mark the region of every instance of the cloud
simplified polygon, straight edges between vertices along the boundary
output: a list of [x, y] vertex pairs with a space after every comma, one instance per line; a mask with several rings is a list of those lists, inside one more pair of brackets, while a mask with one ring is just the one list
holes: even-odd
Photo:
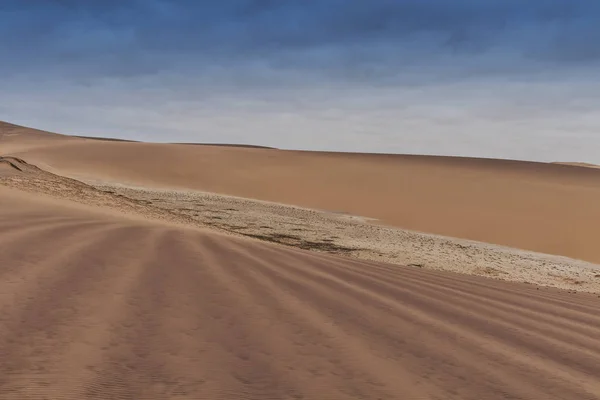
[[0, 0], [0, 119], [76, 134], [115, 136], [146, 140], [240, 142], [293, 148], [486, 156], [545, 160], [565, 159], [600, 162], [595, 152], [600, 121], [594, 113], [600, 106], [598, 79], [600, 56], [600, 3], [589, 0], [238, 0], [207, 1], [183, 0]]
[[189, 68], [210, 73], [233, 68], [255, 80], [257, 69], [297, 72], [350, 80], [376, 80], [397, 77], [400, 71], [435, 65], [438, 75], [446, 66], [451, 73], [473, 59], [469, 73], [491, 73], [498, 59], [510, 59], [499, 65], [506, 70], [518, 70], [521, 65], [595, 63], [600, 59], [600, 4], [587, 0], [454, 0], [234, 0], [215, 2], [200, 2], [192, 0], [149, 0], [109, 1], [45, 0], [5, 1], [0, 6], [0, 52], [13, 55], [0, 67], [5, 71], [33, 72], [45, 65], [51, 70], [87, 76], [125, 76], [153, 74], [163, 71], [188, 72]]

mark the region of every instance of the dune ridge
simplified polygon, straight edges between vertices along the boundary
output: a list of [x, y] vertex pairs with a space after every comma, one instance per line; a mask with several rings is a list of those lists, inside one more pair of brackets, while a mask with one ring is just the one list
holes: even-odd
[[600, 170], [547, 163], [443, 157], [306, 152], [255, 148], [116, 142], [58, 136], [51, 139], [21, 127], [21, 140], [17, 136], [0, 139], [6, 153], [19, 157], [52, 172], [90, 183], [121, 183], [152, 188], [204, 191], [293, 205], [320, 210], [339, 211], [376, 219], [383, 224], [418, 231], [473, 240], [600, 263], [600, 249], [595, 242], [600, 233], [600, 207]]
[[453, 238], [415, 232], [375, 224], [369, 219], [344, 213], [322, 211], [274, 203], [201, 192], [162, 190], [129, 187], [125, 185], [91, 185], [48, 172], [15, 157], [2, 157], [0, 161], [4, 161], [10, 170], [0, 170], [0, 185], [27, 191], [33, 196], [46, 195], [103, 209], [139, 219], [153, 220], [186, 226], [200, 227], [240, 237], [250, 238], [286, 246], [362, 259], [443, 271], [450, 271], [542, 286], [594, 293], [600, 293], [600, 265], [576, 260]]

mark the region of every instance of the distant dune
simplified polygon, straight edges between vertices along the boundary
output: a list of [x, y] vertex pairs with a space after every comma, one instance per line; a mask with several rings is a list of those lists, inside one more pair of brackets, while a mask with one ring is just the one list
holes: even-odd
[[600, 165], [593, 164], [589, 163], [579, 162], [555, 162], [554, 164], [566, 165], [579, 167], [594, 168], [600, 168]]
[[141, 143], [94, 140], [53, 135], [39, 131], [13, 127], [2, 131], [21, 134], [3, 139], [9, 152], [32, 162], [72, 177], [166, 188], [187, 188], [284, 203], [325, 210], [340, 211], [377, 219], [382, 223], [414, 230], [470, 239], [596, 262], [600, 262], [600, 247], [596, 244], [600, 233], [600, 171], [590, 168], [577, 168], [558, 164], [470, 158], [292, 151], [239, 147]]
[[[199, 146], [217, 146], [234, 147], [251, 148], [255, 148], [272, 149], [272, 147], [263, 146], [246, 144], [237, 144], [215, 143], [188, 143], [183, 142], [179, 143], [169, 143], [172, 144], [190, 145]], [[94, 140], [101, 141], [129, 142], [134, 143], [141, 143], [138, 141], [125, 139], [115, 138], [102, 137], [80, 136], [73, 136], [78, 138]]]
[[107, 141], [126, 142], [140, 142], [138, 141], [124, 139], [114, 138], [99, 137], [81, 136], [73, 136], [75, 137], [85, 139], [95, 140], [102, 141]]
[[198, 146], [215, 146], [232, 147], [251, 148], [270, 149], [274, 149], [276, 148], [265, 146], [256, 145], [244, 144], [237, 144], [217, 143], [172, 143], [175, 144], [189, 145]]

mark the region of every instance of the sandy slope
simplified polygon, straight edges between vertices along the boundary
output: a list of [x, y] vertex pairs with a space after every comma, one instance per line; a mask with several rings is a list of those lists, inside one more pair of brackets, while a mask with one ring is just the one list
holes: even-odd
[[[129, 199], [185, 219], [185, 223], [244, 237], [249, 237], [293, 247], [361, 259], [435, 270], [450, 271], [498, 279], [600, 294], [600, 265], [563, 257], [531, 252], [502, 246], [412, 231], [376, 224], [367, 219], [342, 213], [328, 212], [250, 199], [186, 190], [179, 191], [129, 187], [115, 184], [92, 187], [104, 195], [112, 194], [120, 199]], [[16, 187], [24, 187], [21, 180]], [[66, 197], [67, 192], [61, 189]]]
[[361, 259], [436, 270], [455, 272], [562, 289], [600, 294], [600, 265], [566, 258], [478, 242], [405, 230], [371, 223], [368, 219], [342, 213], [328, 212], [269, 202], [189, 190], [165, 190], [129, 187], [121, 184], [105, 185], [91, 185], [45, 171], [16, 157], [0, 157], [0, 185], [24, 191], [34, 198], [41, 194], [120, 213], [139, 219], [174, 223], [180, 226], [205, 228], [238, 237], [251, 238], [292, 247]]
[[334, 399], [600, 399], [600, 298], [489, 280], [319, 255], [166, 224], [153, 224], [95, 212], [79, 206], [0, 188], [0, 399]]
[[112, 181], [147, 186], [201, 190], [272, 201], [331, 211], [339, 211], [378, 219], [385, 223], [409, 229], [488, 242], [546, 253], [562, 255], [600, 263], [600, 248], [597, 244], [600, 231], [600, 170], [565, 165], [493, 160], [435, 157], [299, 152], [265, 149], [116, 142], [56, 136], [0, 124], [0, 134], [10, 131], [10, 136], [0, 136], [0, 145], [8, 152], [55, 172], [93, 181]]

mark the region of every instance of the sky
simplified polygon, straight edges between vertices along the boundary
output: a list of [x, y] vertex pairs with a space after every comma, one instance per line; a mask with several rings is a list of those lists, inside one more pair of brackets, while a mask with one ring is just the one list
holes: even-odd
[[246, 143], [292, 149], [448, 155], [503, 158], [542, 161], [600, 161], [600, 2], [589, 0], [99, 0], [0, 0], [0, 120], [63, 133], [162, 142]]

